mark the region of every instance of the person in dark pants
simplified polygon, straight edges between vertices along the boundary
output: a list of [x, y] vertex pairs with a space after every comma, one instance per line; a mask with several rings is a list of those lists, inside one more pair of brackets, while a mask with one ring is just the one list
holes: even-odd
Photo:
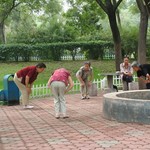
[[144, 80], [142, 81], [146, 84], [146, 88], [149, 89], [150, 89], [150, 64], [140, 64], [136, 61], [134, 61], [131, 65], [133, 69], [133, 70], [137, 72], [137, 75], [140, 80]]
[[133, 78], [132, 76], [133, 74], [133, 67], [132, 69], [130, 62], [129, 64], [129, 60], [128, 56], [124, 56], [123, 63], [120, 64], [120, 67], [121, 77], [123, 85], [123, 89], [124, 91], [129, 90], [129, 82], [132, 82]]

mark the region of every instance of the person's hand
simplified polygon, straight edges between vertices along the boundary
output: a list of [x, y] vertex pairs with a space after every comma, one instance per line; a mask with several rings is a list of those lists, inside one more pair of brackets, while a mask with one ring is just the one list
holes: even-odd
[[27, 87], [27, 91], [29, 95], [30, 95], [32, 91], [31, 88], [32, 87]]
[[127, 74], [130, 76], [132, 76], [132, 73], [130, 72]]
[[150, 83], [150, 80], [145, 80], [146, 85], [148, 83]]
[[146, 74], [146, 80], [150, 80], [150, 75], [148, 74]]
[[83, 82], [81, 83], [80, 84], [81, 87], [85, 86], [85, 83]]
[[51, 90], [51, 87], [48, 83], [47, 88], [50, 88]]
[[88, 83], [88, 86], [91, 86], [92, 84], [92, 82], [90, 80]]
[[64, 94], [66, 94], [68, 92], [67, 89], [65, 89]]

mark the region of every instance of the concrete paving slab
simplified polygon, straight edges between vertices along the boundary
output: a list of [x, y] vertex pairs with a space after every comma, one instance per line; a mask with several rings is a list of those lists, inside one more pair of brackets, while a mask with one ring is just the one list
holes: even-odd
[[67, 104], [67, 111], [70, 117], [66, 119], [56, 119], [54, 114], [54, 108], [53, 97], [42, 98], [31, 100], [31, 104], [35, 106], [33, 109], [29, 109], [25, 110], [19, 105], [13, 106], [0, 106], [0, 150], [150, 150], [150, 125], [135, 124], [129, 123], [121, 123], [114, 121], [110, 121], [103, 118], [102, 109], [102, 95], [100, 94], [88, 100], [81, 100], [79, 94], [73, 95], [66, 95]]

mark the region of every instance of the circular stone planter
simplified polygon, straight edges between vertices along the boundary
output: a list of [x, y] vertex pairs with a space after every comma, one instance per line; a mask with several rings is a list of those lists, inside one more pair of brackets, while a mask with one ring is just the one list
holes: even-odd
[[111, 120], [115, 120], [119, 122], [133, 122], [145, 124], [150, 124], [150, 90], [137, 90], [133, 91], [126, 91], [120, 92], [108, 93], [103, 96], [103, 114], [104, 118]]

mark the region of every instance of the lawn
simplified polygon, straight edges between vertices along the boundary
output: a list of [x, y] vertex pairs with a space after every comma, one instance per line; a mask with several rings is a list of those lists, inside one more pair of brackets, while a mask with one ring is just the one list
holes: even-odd
[[[47, 83], [48, 80], [51, 74], [54, 70], [58, 68], [63, 67], [69, 70], [71, 73], [73, 80], [77, 80], [76, 79], [75, 75], [78, 69], [83, 65], [84, 61], [55, 61], [51, 62], [43, 62], [45, 63], [47, 67], [45, 71], [43, 73], [39, 74], [38, 78], [35, 82], [34, 84], [40, 84]], [[11, 62], [7, 63], [1, 63], [0, 68], [0, 89], [3, 89], [3, 79], [5, 75], [9, 74], [13, 74], [17, 71], [23, 68], [24, 67], [32, 65], [35, 65], [39, 62], [21, 62], [15, 63], [13, 62], [9, 63]], [[106, 72], [114, 72], [115, 70], [115, 62], [114, 60], [96, 61], [92, 60], [91, 63], [92, 68], [93, 66], [94, 74], [94, 79], [102, 78], [102, 76], [97, 75]]]

